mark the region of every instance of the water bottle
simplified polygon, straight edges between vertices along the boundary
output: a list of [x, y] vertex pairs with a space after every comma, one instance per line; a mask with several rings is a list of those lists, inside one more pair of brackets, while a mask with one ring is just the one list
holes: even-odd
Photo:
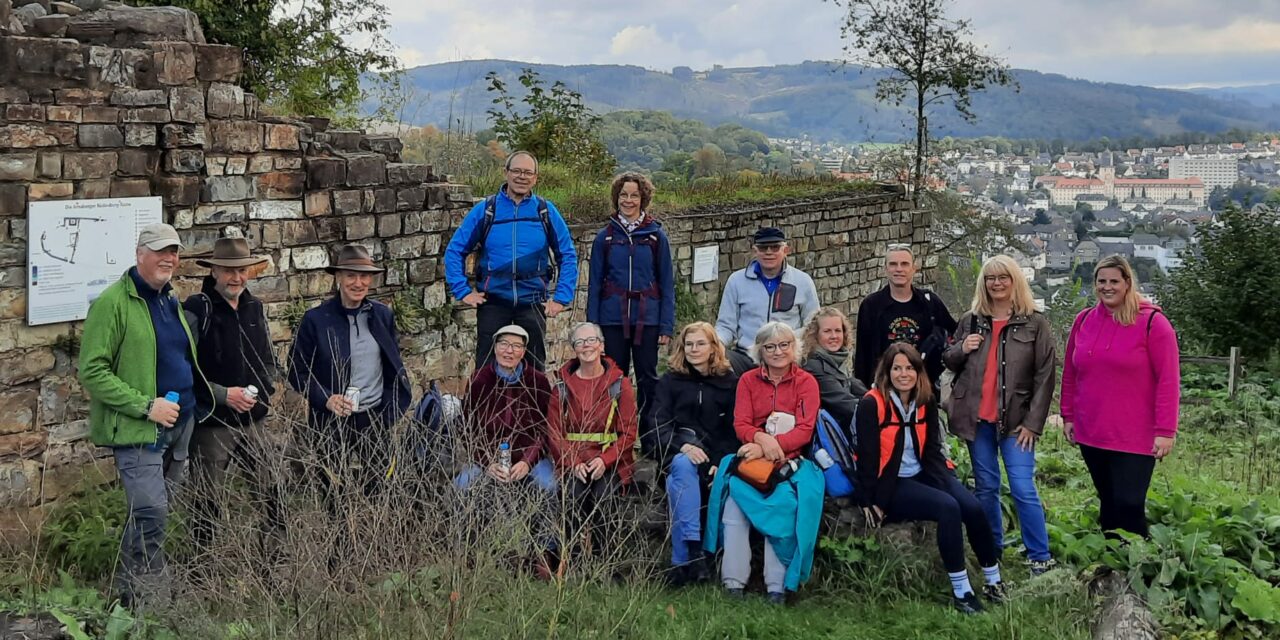
[[825, 449], [816, 449], [813, 453], [814, 459], [822, 470], [825, 470], [830, 468], [836, 463]]
[[504, 471], [510, 471], [512, 465], [511, 458], [511, 450], [509, 442], [504, 441], [500, 443], [498, 452], [499, 464]]
[[180, 399], [180, 395], [175, 391], [170, 391], [165, 394], [164, 399], [170, 402], [177, 404]]

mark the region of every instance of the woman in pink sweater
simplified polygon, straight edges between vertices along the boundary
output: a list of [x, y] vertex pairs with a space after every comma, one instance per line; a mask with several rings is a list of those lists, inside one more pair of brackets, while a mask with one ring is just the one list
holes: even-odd
[[1095, 292], [1099, 303], [1076, 316], [1066, 347], [1062, 382], [1061, 409], [1067, 440], [1079, 445], [1100, 499], [1100, 525], [1105, 532], [1120, 529], [1148, 536], [1144, 502], [1156, 461], [1171, 453], [1177, 428], [1180, 396], [1179, 349], [1172, 326], [1159, 308], [1140, 297], [1132, 268], [1123, 257], [1114, 255], [1100, 260], [1094, 271]]

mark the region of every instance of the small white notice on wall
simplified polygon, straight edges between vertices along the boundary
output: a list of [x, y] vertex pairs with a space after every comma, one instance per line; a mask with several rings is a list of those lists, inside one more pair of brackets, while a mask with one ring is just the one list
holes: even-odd
[[110, 284], [119, 279], [126, 269], [135, 263], [136, 242], [140, 229], [149, 224], [163, 222], [161, 197], [143, 197], [31, 202], [28, 214], [28, 325], [37, 325], [85, 319], [90, 303]]
[[711, 246], [698, 247], [694, 249], [694, 259], [692, 281], [695, 284], [714, 281], [718, 279], [718, 245], [709, 245]]

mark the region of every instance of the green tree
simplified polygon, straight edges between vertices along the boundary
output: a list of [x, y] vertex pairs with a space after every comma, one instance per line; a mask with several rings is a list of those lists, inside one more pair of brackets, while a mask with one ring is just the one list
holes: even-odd
[[981, 257], [1006, 251], [1010, 247], [1020, 247], [1021, 243], [1014, 237], [1012, 226], [1002, 219], [991, 216], [974, 208], [968, 201], [951, 191], [931, 191], [924, 194], [923, 206], [933, 210], [933, 223], [930, 228], [930, 236], [938, 262], [946, 271], [947, 278], [940, 278], [939, 294], [952, 309], [967, 307], [971, 301], [976, 275], [974, 266], [981, 267]]
[[1280, 226], [1273, 212], [1262, 210], [1252, 211], [1229, 204], [1219, 218], [1219, 224], [1201, 229], [1198, 254], [1184, 252], [1182, 266], [1158, 282], [1158, 298], [1182, 339], [1216, 354], [1226, 354], [1231, 346], [1238, 346], [1247, 357], [1265, 357], [1280, 348], [1280, 303], [1280, 269], [1274, 268], [1275, 247], [1280, 246]]
[[607, 149], [598, 132], [600, 118], [584, 105], [580, 92], [571, 90], [560, 80], [547, 89], [536, 71], [525, 67], [517, 79], [526, 91], [518, 102], [496, 71], [486, 74], [493, 106], [487, 111], [498, 139], [510, 149], [530, 151], [540, 160], [555, 162], [582, 174], [599, 178], [608, 177], [615, 169], [617, 162]]
[[933, 106], [949, 102], [966, 122], [977, 119], [971, 108], [972, 93], [985, 89], [989, 84], [1018, 86], [1005, 62], [965, 39], [972, 34], [970, 21], [950, 18], [945, 14], [949, 0], [832, 0], [847, 10], [842, 26], [842, 38], [846, 40], [844, 51], [851, 61], [868, 66], [885, 68], [890, 73], [876, 82], [876, 99], [900, 106], [909, 100], [914, 119], [915, 133], [914, 161], [909, 180], [915, 202], [921, 201], [928, 130], [928, 116]]
[[171, 5], [189, 9], [197, 15], [208, 41], [244, 48], [246, 65], [240, 82], [274, 110], [285, 114], [354, 117], [367, 93], [361, 86], [362, 79], [372, 77], [377, 85], [394, 88], [398, 83], [399, 63], [385, 34], [389, 26], [387, 8], [382, 0], [134, 0], [130, 3], [140, 6]]

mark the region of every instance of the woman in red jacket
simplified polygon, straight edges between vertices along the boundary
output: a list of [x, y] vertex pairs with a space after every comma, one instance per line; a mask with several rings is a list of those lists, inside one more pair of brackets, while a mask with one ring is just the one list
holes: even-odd
[[[800, 347], [792, 327], [777, 321], [765, 324], [758, 332], [752, 348], [754, 359], [762, 364], [742, 374], [736, 393], [734, 429], [742, 445], [736, 452], [741, 460], [762, 458], [777, 463], [799, 457], [811, 443], [820, 402], [819, 386], [813, 376], [800, 367]], [[732, 497], [725, 500], [722, 518], [724, 549], [721, 571], [723, 584], [733, 596], [740, 597], [749, 578], [751, 559], [749, 540], [750, 518]], [[785, 602], [784, 580], [786, 568], [771, 545], [766, 540], [764, 569], [766, 586], [770, 602], [781, 605]]]
[[571, 344], [576, 356], [562, 367], [552, 393], [549, 424], [550, 436], [557, 466], [565, 485], [569, 505], [567, 540], [578, 540], [589, 526], [603, 524], [602, 507], [607, 499], [632, 481], [634, 461], [633, 447], [637, 437], [637, 410], [635, 394], [629, 380], [618, 366], [604, 354], [605, 343], [600, 326], [584, 321], [575, 326], [571, 333]]

